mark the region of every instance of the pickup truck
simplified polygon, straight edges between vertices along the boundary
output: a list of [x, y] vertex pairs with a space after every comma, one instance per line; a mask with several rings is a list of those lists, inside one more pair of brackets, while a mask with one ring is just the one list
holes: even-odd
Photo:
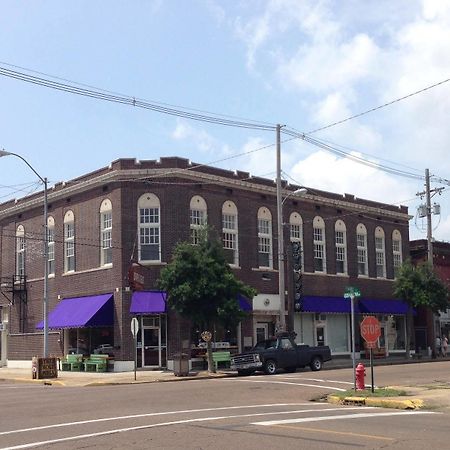
[[303, 344], [297, 345], [291, 335], [284, 333], [273, 338], [259, 342], [248, 352], [236, 355], [231, 358], [231, 369], [237, 370], [239, 375], [250, 375], [257, 371], [263, 371], [267, 374], [275, 374], [278, 369], [283, 369], [287, 372], [295, 372], [297, 368], [303, 368], [308, 365], [314, 371], [318, 371], [322, 369], [324, 362], [331, 360], [331, 353], [328, 346], [312, 347]]

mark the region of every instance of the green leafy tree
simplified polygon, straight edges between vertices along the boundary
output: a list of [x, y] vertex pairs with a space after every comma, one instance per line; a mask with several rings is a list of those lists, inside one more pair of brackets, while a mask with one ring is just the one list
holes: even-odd
[[[251, 298], [257, 293], [254, 289], [246, 285], [236, 278], [226, 261], [222, 244], [211, 228], [204, 228], [199, 245], [182, 242], [175, 247], [171, 262], [162, 270], [158, 284], [160, 288], [166, 291], [168, 295], [168, 305], [182, 316], [188, 319], [194, 324], [201, 326], [203, 330], [211, 330], [215, 322], [228, 326], [236, 325], [245, 317], [245, 313], [239, 308], [238, 293]], [[212, 360], [211, 343], [207, 341], [208, 355], [208, 371], [215, 371]]]
[[421, 306], [430, 308], [433, 313], [438, 313], [445, 310], [449, 307], [450, 295], [448, 288], [436, 274], [431, 266], [427, 263], [415, 266], [408, 260], [401, 265], [398, 271], [396, 279], [394, 283], [394, 295], [403, 300], [410, 306], [407, 314], [406, 335], [406, 353], [409, 358], [410, 354], [410, 345], [413, 326], [413, 308]]

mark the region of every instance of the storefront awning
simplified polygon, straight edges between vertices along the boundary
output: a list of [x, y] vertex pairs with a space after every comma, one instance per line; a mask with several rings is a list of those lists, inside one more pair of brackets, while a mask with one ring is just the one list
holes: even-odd
[[[111, 326], [113, 325], [114, 316], [113, 293], [85, 297], [67, 298], [62, 300], [48, 315], [48, 327], [51, 329], [74, 328], [90, 327]], [[43, 329], [43, 320], [35, 327], [38, 329]]]
[[244, 296], [240, 294], [238, 294], [238, 300], [240, 309], [245, 312], [249, 312], [252, 311], [252, 306], [250, 300], [249, 300]]
[[[355, 313], [366, 314], [372, 313], [377, 314], [406, 314], [408, 310], [408, 305], [401, 300], [395, 299], [374, 299], [362, 298], [355, 301]], [[303, 311], [306, 312], [329, 313], [351, 313], [351, 308], [350, 300], [342, 297], [331, 297], [305, 296], [303, 299]]]
[[160, 291], [135, 291], [132, 295], [130, 313], [139, 315], [142, 314], [157, 314], [166, 312], [166, 299], [167, 297], [166, 292]]

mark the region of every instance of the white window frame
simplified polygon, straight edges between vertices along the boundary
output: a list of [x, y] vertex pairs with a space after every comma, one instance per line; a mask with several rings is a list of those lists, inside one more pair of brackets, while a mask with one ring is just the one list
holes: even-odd
[[[257, 217], [258, 233], [258, 266], [261, 268], [266, 268], [273, 269], [273, 250], [272, 227], [272, 216], [269, 209], [265, 207], [261, 207], [258, 211]], [[267, 255], [268, 265], [260, 265], [261, 258], [260, 255]]]
[[301, 262], [302, 270], [304, 270], [304, 262], [303, 239], [303, 220], [301, 215], [297, 212], [292, 212], [289, 219], [289, 223], [290, 243], [298, 242], [300, 244], [301, 252]]
[[[140, 263], [144, 263], [161, 262], [161, 228], [160, 230], [161, 215], [160, 202], [158, 197], [151, 193], [145, 193], [138, 200], [137, 210], [138, 242], [138, 259]], [[146, 259], [142, 257], [143, 253], [143, 246], [157, 246], [157, 258], [151, 259]]]
[[191, 198], [190, 204], [190, 237], [192, 245], [198, 245], [200, 240], [201, 231], [207, 223], [207, 205], [205, 200], [200, 196], [196, 195]]
[[384, 230], [380, 227], [376, 227], [375, 232], [375, 242], [376, 264], [376, 278], [386, 278], [386, 263], [385, 240], [385, 235]]
[[239, 266], [239, 254], [238, 231], [238, 213], [236, 205], [231, 201], [225, 201], [222, 207], [222, 233], [223, 247], [226, 251], [230, 251], [232, 254], [230, 265], [235, 266]]
[[64, 219], [64, 272], [67, 273], [73, 272], [76, 270], [75, 247], [75, 220], [73, 211], [70, 210], [65, 213]]
[[54, 217], [50, 216], [47, 222], [47, 254], [48, 276], [55, 276], [55, 224]]
[[19, 225], [16, 230], [16, 275], [20, 277], [25, 277], [25, 268], [26, 248], [25, 231], [23, 225]]
[[[343, 275], [348, 275], [347, 258], [347, 241], [346, 228], [345, 223], [341, 220], [337, 220], [335, 224], [335, 235], [336, 257], [336, 274]], [[342, 262], [342, 271], [338, 271], [338, 263]]]
[[[358, 277], [368, 277], [368, 262], [367, 239], [367, 230], [364, 224], [358, 224], [356, 232], [357, 254]], [[364, 273], [359, 269], [362, 267], [364, 268]]]
[[[326, 248], [325, 223], [322, 217], [316, 216], [313, 221], [313, 240], [314, 262], [314, 273], [327, 273], [326, 254]], [[319, 270], [319, 261], [321, 261], [321, 267]]]
[[401, 234], [399, 230], [394, 230], [392, 234], [392, 243], [393, 261], [393, 265], [394, 275], [395, 279], [397, 276], [397, 272], [399, 268], [402, 264], [403, 263], [402, 250], [402, 239]]
[[112, 258], [112, 203], [108, 198], [102, 201], [100, 209], [100, 266], [111, 266], [113, 261]]

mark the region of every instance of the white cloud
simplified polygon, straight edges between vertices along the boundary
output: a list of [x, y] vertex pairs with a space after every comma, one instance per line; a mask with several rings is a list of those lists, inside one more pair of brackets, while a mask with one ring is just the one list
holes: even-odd
[[191, 145], [196, 147], [203, 152], [209, 152], [214, 151], [217, 147], [217, 143], [215, 139], [208, 133], [206, 131], [197, 129], [182, 121], [178, 121], [176, 127], [171, 135], [174, 140], [181, 141], [190, 141]]

